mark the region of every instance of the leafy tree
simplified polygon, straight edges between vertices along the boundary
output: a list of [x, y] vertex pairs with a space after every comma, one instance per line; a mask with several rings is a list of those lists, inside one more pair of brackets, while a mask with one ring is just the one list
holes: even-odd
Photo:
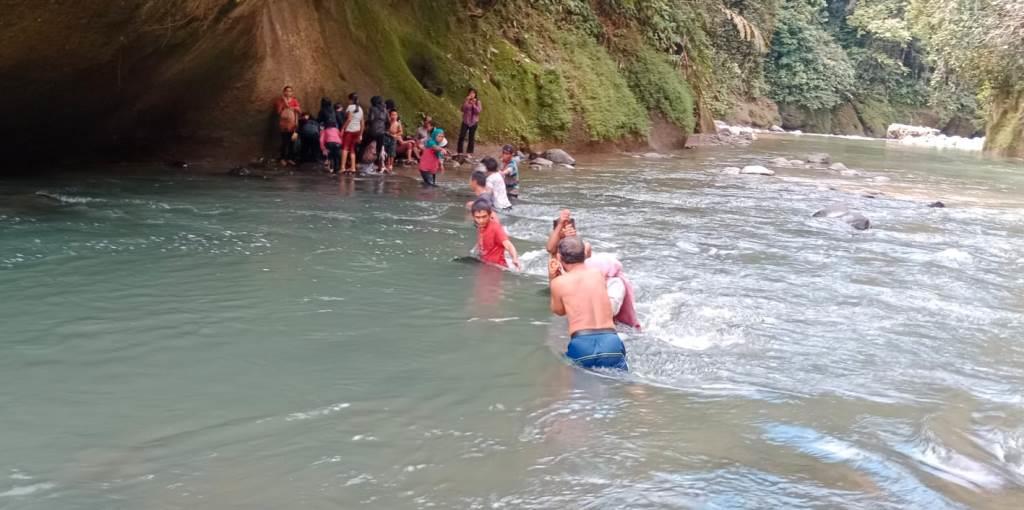
[[828, 109], [850, 99], [855, 88], [855, 71], [847, 55], [825, 28], [825, 2], [821, 0], [783, 0], [776, 22], [771, 51], [766, 62], [766, 76], [772, 98], [778, 102], [802, 106], [812, 110]]

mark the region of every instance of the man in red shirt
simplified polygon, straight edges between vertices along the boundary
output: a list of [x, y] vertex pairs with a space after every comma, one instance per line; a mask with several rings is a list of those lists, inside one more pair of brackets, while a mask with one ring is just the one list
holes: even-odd
[[513, 264], [517, 270], [522, 270], [516, 249], [509, 239], [503, 227], [492, 213], [493, 207], [491, 203], [485, 199], [478, 199], [473, 204], [471, 209], [474, 221], [478, 229], [478, 247], [481, 259], [485, 263], [493, 264], [503, 267], [507, 267], [504, 254], [507, 250], [511, 256]]

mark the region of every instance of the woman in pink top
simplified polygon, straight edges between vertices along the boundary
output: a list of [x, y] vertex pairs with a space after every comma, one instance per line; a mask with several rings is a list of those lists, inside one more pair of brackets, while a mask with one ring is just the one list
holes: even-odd
[[341, 159], [342, 137], [335, 120], [330, 119], [325, 123], [325, 128], [320, 135], [320, 145], [322, 153], [328, 158], [330, 171], [333, 174], [340, 170]]
[[462, 107], [463, 118], [457, 145], [458, 153], [463, 154], [464, 143], [468, 136], [468, 154], [473, 154], [475, 147], [475, 135], [482, 107], [479, 100], [475, 89], [470, 88]]

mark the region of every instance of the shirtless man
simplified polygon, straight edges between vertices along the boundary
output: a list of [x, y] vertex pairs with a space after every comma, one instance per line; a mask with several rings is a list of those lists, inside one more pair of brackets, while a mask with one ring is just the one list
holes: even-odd
[[611, 368], [628, 370], [625, 347], [614, 328], [613, 317], [604, 275], [599, 271], [586, 267], [584, 242], [576, 236], [563, 238], [558, 244], [556, 259], [563, 275], [551, 281], [551, 311], [557, 315], [568, 317], [571, 340], [568, 345], [566, 355], [578, 366], [585, 368]]

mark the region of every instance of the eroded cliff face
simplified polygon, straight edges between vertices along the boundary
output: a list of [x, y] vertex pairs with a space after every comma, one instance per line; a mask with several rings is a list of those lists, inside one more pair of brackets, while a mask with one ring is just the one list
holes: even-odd
[[[316, 112], [322, 95], [337, 100], [357, 90], [365, 101], [374, 93], [396, 100], [408, 126], [422, 113], [431, 113], [448, 129], [458, 129], [458, 108], [468, 86], [479, 88], [485, 111], [480, 136], [488, 142], [562, 140], [580, 143], [600, 138], [594, 132], [618, 139], [648, 140], [651, 121], [616, 66], [616, 58], [594, 41], [581, 42], [558, 31], [541, 16], [534, 15], [532, 28], [508, 21], [485, 2], [477, 2], [472, 13], [458, 0], [120, 0], [55, 0], [48, 2], [7, 0], [0, 28], [0, 95], [6, 99], [0, 137], [13, 148], [15, 159], [50, 159], [61, 156], [121, 159], [186, 159], [192, 157], [247, 158], [266, 153], [273, 138], [272, 102], [285, 84], [292, 85], [305, 110]], [[628, 115], [621, 105], [632, 106], [643, 118], [627, 126], [613, 125]], [[659, 126], [681, 142], [693, 125]], [[605, 69], [608, 76], [589, 71], [591, 67]], [[686, 88], [682, 75], [670, 78]]]

